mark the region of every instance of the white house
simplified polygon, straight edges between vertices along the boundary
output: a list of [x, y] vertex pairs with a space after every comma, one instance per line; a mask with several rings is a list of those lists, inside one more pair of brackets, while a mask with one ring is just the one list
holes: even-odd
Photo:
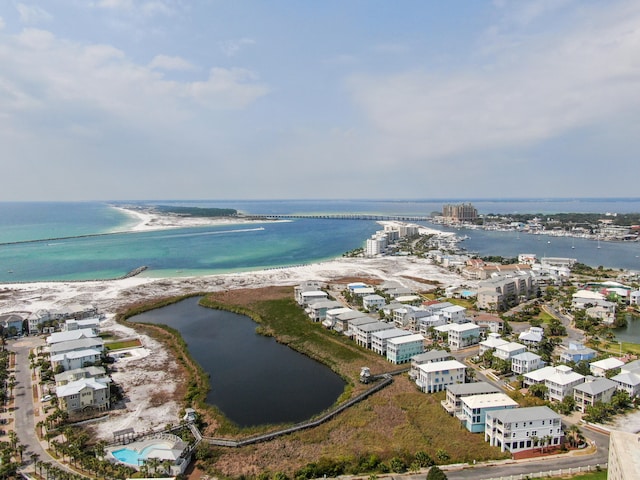
[[385, 322], [377, 321], [375, 322], [367, 323], [358, 325], [350, 324], [353, 333], [352, 338], [354, 338], [357, 344], [366, 348], [371, 348], [372, 334], [376, 332], [393, 329], [393, 325]]
[[530, 387], [531, 385], [545, 383], [546, 379], [550, 377], [556, 373], [556, 368], [553, 366], [546, 366], [525, 374], [523, 374], [523, 382], [526, 387]]
[[60, 327], [62, 331], [67, 331], [85, 329], [89, 328], [93, 330], [96, 334], [99, 332], [100, 319], [98, 316], [93, 318], [83, 319], [78, 320], [72, 319], [66, 320], [64, 324]]
[[389, 362], [396, 364], [402, 364], [410, 361], [412, 357], [424, 352], [424, 337], [419, 334], [413, 334], [411, 335], [391, 338], [387, 340], [387, 346], [386, 357]]
[[485, 424], [485, 441], [489, 442], [491, 446], [499, 447], [503, 451], [514, 453], [535, 448], [540, 441], [550, 446], [560, 445], [563, 435], [560, 415], [545, 406], [540, 406], [499, 411], [487, 412]]
[[527, 351], [526, 346], [515, 342], [510, 342], [506, 344], [496, 347], [494, 354], [494, 357], [498, 358], [502, 360], [510, 362], [513, 357]]
[[104, 349], [104, 341], [98, 337], [91, 337], [89, 338], [81, 338], [76, 340], [72, 340], [51, 344], [49, 347], [49, 352], [52, 357], [61, 354], [74, 351], [80, 351], [90, 349], [94, 349], [102, 352]]
[[443, 316], [436, 314], [428, 314], [430, 315], [417, 319], [417, 331], [426, 337], [430, 335], [431, 330], [436, 327], [441, 326], [446, 324], [446, 320]]
[[634, 291], [630, 292], [629, 297], [629, 301], [630, 305], [640, 305], [640, 290], [636, 291]]
[[544, 336], [544, 331], [542, 327], [529, 327], [529, 329], [520, 333], [518, 338], [519, 342], [527, 346], [532, 347], [536, 347], [542, 340]]
[[499, 346], [503, 346], [509, 344], [510, 342], [501, 338], [499, 333], [489, 333], [487, 338], [479, 343], [479, 355], [483, 355], [487, 351], [493, 351]]
[[617, 383], [618, 389], [626, 391], [632, 398], [640, 394], [640, 360], [635, 360], [637, 361], [630, 362], [625, 365], [620, 367], [620, 373], [610, 379]]
[[369, 312], [378, 310], [386, 304], [385, 298], [377, 294], [369, 295], [363, 297], [363, 307]]
[[365, 319], [369, 322], [379, 321], [364, 313], [354, 310], [349, 309], [349, 311], [341, 313], [334, 317], [334, 322], [333, 329], [346, 335], [350, 334], [349, 333], [349, 323], [357, 319]]
[[562, 401], [566, 395], [571, 395], [572, 397], [574, 387], [584, 382], [586, 377], [574, 371], [569, 367], [565, 365], [559, 365], [555, 367], [556, 372], [550, 376], [545, 381], [545, 385], [548, 389], [547, 393], [549, 400], [556, 401]]
[[448, 360], [453, 360], [454, 358], [449, 352], [442, 350], [438, 350], [434, 349], [426, 352], [415, 355], [411, 358], [411, 367], [409, 373], [409, 377], [414, 380], [418, 377], [418, 366], [426, 363], [430, 363]]
[[84, 338], [92, 338], [97, 337], [97, 333], [91, 328], [85, 329], [80, 329], [53, 333], [45, 339], [49, 345], [68, 341], [77, 340]]
[[604, 295], [600, 293], [589, 290], [580, 290], [572, 295], [572, 302], [571, 307], [574, 309], [584, 309], [588, 306], [594, 306], [606, 300]]
[[448, 385], [452, 385], [460, 383], [465, 383], [465, 376], [466, 366], [457, 360], [450, 360], [446, 361], [418, 365], [418, 377], [416, 381], [417, 386], [424, 392], [429, 393], [433, 393], [443, 391]]
[[106, 375], [106, 371], [104, 367], [90, 366], [91, 367], [80, 368], [63, 372], [54, 376], [55, 380], [56, 386], [62, 386], [74, 381], [92, 378], [101, 383], [111, 383], [111, 379]]
[[519, 404], [504, 393], [492, 393], [487, 394], [468, 396], [461, 399], [462, 408], [462, 412], [459, 417], [469, 431], [473, 433], [485, 432], [486, 413], [501, 410], [513, 409], [518, 408]]
[[524, 352], [511, 357], [511, 369], [513, 373], [518, 374], [525, 374], [540, 368], [545, 365], [540, 356], [532, 352]]
[[101, 351], [96, 349], [85, 349], [83, 350], [78, 350], [70, 351], [50, 356], [50, 361], [54, 370], [60, 365], [65, 371], [86, 367], [89, 364], [93, 364], [101, 360]]
[[487, 382], [476, 382], [474, 383], [465, 383], [448, 385], [446, 389], [446, 399], [441, 401], [441, 404], [446, 411], [451, 415], [459, 415], [462, 411], [462, 398], [469, 396], [498, 393], [502, 390]]
[[596, 402], [609, 403], [617, 387], [617, 385], [615, 381], [605, 378], [587, 377], [587, 381], [575, 386], [573, 390], [574, 394], [574, 398], [577, 410], [585, 414], [586, 407], [593, 406]]
[[449, 325], [448, 334], [448, 344], [451, 350], [460, 350], [478, 343], [480, 336], [480, 328], [475, 324], [469, 322], [460, 324], [454, 323]]
[[467, 322], [466, 315], [466, 308], [461, 306], [453, 305], [445, 308], [440, 311], [441, 315], [445, 317], [447, 323], [457, 323], [459, 324]]
[[589, 363], [591, 374], [597, 377], [605, 377], [608, 372], [615, 369], [620, 368], [626, 364], [622, 361], [614, 357], [610, 357], [605, 359]]
[[328, 300], [328, 293], [320, 290], [308, 290], [310, 291], [305, 291], [300, 294], [301, 301], [300, 305], [305, 306], [317, 301], [324, 300]]
[[402, 329], [394, 328], [384, 330], [375, 332], [371, 334], [371, 350], [379, 354], [379, 355], [386, 356], [387, 346], [387, 341], [392, 338], [411, 335], [411, 332]]
[[587, 316], [600, 320], [603, 324], [608, 325], [613, 325], [615, 321], [616, 317], [616, 303], [607, 301], [602, 301], [597, 305], [590, 307], [585, 310]]
[[299, 305], [303, 305], [304, 301], [302, 295], [304, 292], [311, 291], [317, 291], [322, 289], [326, 285], [322, 282], [318, 281], [306, 281], [294, 287], [294, 295], [295, 299]]
[[330, 309], [325, 312], [325, 320], [321, 321], [323, 326], [329, 329], [334, 328], [335, 323], [338, 316], [345, 313], [352, 312], [356, 311], [347, 307], [337, 307], [339, 308]]
[[342, 306], [339, 302], [332, 300], [321, 300], [310, 303], [306, 309], [310, 319], [315, 322], [319, 322], [325, 320], [327, 311], [337, 308], [339, 308]]

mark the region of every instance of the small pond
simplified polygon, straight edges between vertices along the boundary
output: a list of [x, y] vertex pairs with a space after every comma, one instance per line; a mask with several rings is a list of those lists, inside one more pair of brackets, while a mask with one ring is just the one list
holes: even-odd
[[225, 311], [206, 308], [198, 305], [200, 298], [194, 297], [180, 302], [135, 316], [129, 319], [134, 322], [165, 324], [179, 331], [187, 345], [191, 355], [210, 376], [211, 390], [207, 396], [207, 403], [215, 406], [231, 420], [241, 427], [283, 423], [295, 423], [308, 419], [330, 407], [344, 391], [345, 383], [341, 377], [322, 364], [279, 343], [272, 338], [256, 334], [257, 324], [248, 317]]

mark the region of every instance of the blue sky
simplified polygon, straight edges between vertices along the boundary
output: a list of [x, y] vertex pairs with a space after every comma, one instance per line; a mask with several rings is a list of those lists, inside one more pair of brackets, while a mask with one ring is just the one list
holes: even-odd
[[0, 4], [0, 152], [2, 163], [1, 201], [30, 200], [349, 198], [449, 198], [637, 196], [640, 143], [640, 3], [635, 0], [354, 1], [126, 0], [6, 0]]

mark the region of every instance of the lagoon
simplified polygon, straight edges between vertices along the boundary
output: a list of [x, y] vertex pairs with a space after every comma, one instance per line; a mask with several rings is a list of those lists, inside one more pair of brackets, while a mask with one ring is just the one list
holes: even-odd
[[164, 324], [176, 329], [182, 336], [188, 347], [189, 353], [210, 376], [211, 389], [206, 398], [207, 403], [216, 407], [229, 419], [241, 427], [271, 424], [297, 423], [308, 419], [332, 406], [343, 392], [346, 384], [341, 377], [322, 364], [277, 342], [272, 338], [256, 334], [256, 323], [248, 317], [225, 311], [206, 308], [199, 305], [199, 297], [193, 297], [174, 304], [137, 315], [129, 319], [133, 322]]

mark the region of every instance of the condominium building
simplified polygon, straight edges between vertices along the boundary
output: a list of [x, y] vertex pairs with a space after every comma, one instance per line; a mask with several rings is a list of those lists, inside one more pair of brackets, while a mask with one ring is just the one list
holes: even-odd
[[503, 451], [514, 453], [534, 448], [541, 443], [543, 445], [556, 446], [560, 445], [563, 435], [560, 415], [545, 406], [523, 408], [487, 412], [485, 424], [485, 441], [489, 442], [491, 446], [499, 447]]

